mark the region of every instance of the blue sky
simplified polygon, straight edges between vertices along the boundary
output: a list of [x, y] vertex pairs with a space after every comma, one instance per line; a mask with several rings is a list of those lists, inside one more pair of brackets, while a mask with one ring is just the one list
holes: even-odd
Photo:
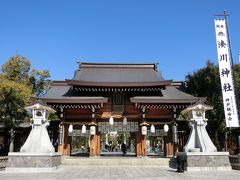
[[214, 24], [214, 14], [222, 13], [225, 8], [230, 15], [228, 19], [234, 62], [238, 64], [238, 52], [240, 48], [240, 0], [20, 0], [0, 0], [0, 66], [11, 57], [19, 53], [31, 60], [32, 67], [40, 70], [49, 69], [53, 80], [62, 80], [72, 78], [74, 70], [78, 67], [76, 61], [85, 62], [140, 63], [159, 63], [158, 67], [165, 79], [184, 80], [186, 74], [190, 73], [197, 70], [205, 65], [207, 60], [211, 60], [217, 64], [217, 55]]

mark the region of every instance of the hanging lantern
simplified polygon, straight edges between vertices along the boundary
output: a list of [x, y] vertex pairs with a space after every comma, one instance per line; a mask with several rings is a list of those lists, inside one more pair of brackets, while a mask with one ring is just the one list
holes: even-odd
[[147, 135], [147, 126], [142, 126], [141, 131], [142, 129], [142, 135]]
[[126, 126], [127, 124], [127, 119], [126, 115], [123, 119], [123, 125]]
[[109, 145], [108, 140], [108, 133], [106, 133], [105, 136], [105, 145]]
[[109, 119], [109, 124], [112, 125], [114, 124], [114, 121], [112, 115]]
[[90, 126], [90, 133], [91, 135], [95, 135], [96, 133], [96, 127], [94, 126]]
[[168, 132], [169, 131], [169, 127], [166, 123], [164, 126], [164, 132]]
[[86, 125], [83, 125], [82, 128], [82, 134], [85, 134], [86, 132]]
[[72, 133], [73, 131], [73, 126], [74, 125], [70, 124], [68, 130], [69, 133]]
[[151, 133], [155, 133], [155, 126], [152, 124], [150, 128], [150, 131]]

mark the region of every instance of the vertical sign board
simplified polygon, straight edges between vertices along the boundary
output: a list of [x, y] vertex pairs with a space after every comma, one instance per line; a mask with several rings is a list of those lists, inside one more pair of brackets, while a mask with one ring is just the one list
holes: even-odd
[[231, 65], [231, 62], [229, 50], [228, 37], [226, 23], [225, 19], [215, 19], [215, 23], [216, 39], [218, 55], [219, 70], [221, 83], [223, 99], [224, 108], [225, 114], [226, 126], [229, 127], [239, 127], [238, 114], [237, 110], [235, 94], [233, 81]]
[[63, 131], [63, 127], [61, 123], [59, 126], [59, 145], [62, 145], [62, 139]]

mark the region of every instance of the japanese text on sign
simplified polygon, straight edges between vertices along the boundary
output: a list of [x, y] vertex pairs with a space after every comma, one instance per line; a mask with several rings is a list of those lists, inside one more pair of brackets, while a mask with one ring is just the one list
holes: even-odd
[[222, 91], [224, 108], [226, 122], [226, 126], [229, 127], [239, 127], [239, 123], [235, 96], [233, 80], [232, 74], [231, 63], [229, 56], [229, 46], [228, 41], [226, 24], [225, 19], [221, 19], [219, 20], [215, 20], [216, 41], [218, 54], [219, 71], [220, 75]]

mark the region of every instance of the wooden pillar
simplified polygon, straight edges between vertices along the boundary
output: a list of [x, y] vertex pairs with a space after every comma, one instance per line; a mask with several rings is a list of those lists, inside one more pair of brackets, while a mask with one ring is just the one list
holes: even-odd
[[142, 132], [137, 132], [136, 137], [136, 156], [139, 157], [143, 157], [147, 156], [146, 145], [146, 138], [145, 134], [144, 136], [140, 133]]
[[101, 142], [101, 137], [99, 131], [97, 135], [96, 134], [97, 138], [97, 142], [96, 147], [97, 145], [96, 152], [96, 156], [100, 156]]
[[96, 135], [90, 135], [90, 152], [89, 156], [91, 157], [95, 156], [95, 143]]
[[174, 151], [173, 142], [172, 129], [173, 128], [169, 127], [169, 130], [165, 139], [166, 141], [166, 155], [167, 157], [171, 157], [174, 156]]
[[164, 146], [163, 149], [165, 158], [167, 156], [167, 152], [166, 143], [167, 145], [166, 140], [166, 136], [163, 136], [164, 140]]
[[71, 151], [70, 144], [70, 140], [71, 140], [69, 136], [68, 135], [68, 126], [70, 125], [63, 124], [63, 133], [62, 137], [63, 135], [62, 144], [62, 155], [65, 156], [70, 156], [70, 149]]
[[141, 157], [142, 156], [141, 151], [141, 142], [142, 144], [141, 140], [141, 136], [140, 132], [137, 132], [136, 135], [136, 143], [135, 150], [136, 148], [135, 152], [136, 150], [136, 155], [137, 157]]
[[58, 147], [58, 153], [64, 156], [70, 156], [71, 152], [70, 141], [71, 140], [69, 136], [68, 135], [68, 127], [69, 125], [62, 123], [65, 119], [64, 116], [65, 113], [62, 107], [60, 110], [60, 112], [61, 122], [59, 126], [59, 130]]
[[146, 143], [147, 136], [146, 135], [142, 135], [142, 157], [146, 157], [147, 156]]
[[100, 135], [98, 134], [94, 134], [96, 135], [90, 135], [90, 154], [89, 156], [91, 157], [100, 156]]

